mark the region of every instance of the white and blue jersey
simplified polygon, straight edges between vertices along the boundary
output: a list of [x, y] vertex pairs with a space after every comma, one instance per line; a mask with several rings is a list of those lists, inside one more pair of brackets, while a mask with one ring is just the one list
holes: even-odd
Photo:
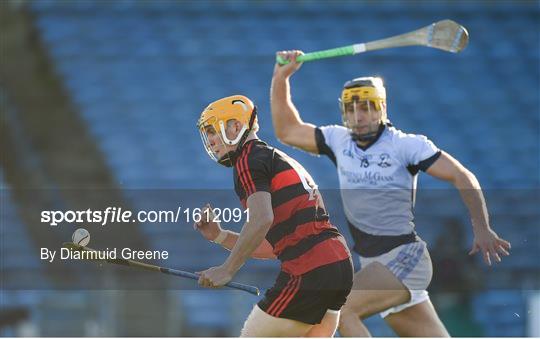
[[379, 255], [405, 243], [415, 241], [413, 209], [418, 170], [424, 171], [435, 162], [442, 152], [425, 136], [405, 133], [388, 124], [381, 127], [375, 140], [365, 148], [359, 147], [351, 137], [348, 129], [342, 126], [334, 125], [317, 128], [315, 134], [319, 153], [326, 155], [336, 164], [345, 214], [350, 224], [351, 231], [355, 241], [355, 250], [362, 255], [369, 256]]

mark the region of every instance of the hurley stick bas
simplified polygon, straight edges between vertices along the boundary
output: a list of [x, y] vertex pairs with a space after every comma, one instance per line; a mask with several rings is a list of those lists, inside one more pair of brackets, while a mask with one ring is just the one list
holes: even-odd
[[[67, 242], [62, 245], [72, 251], [83, 252], [93, 252], [97, 254], [93, 257], [90, 253], [86, 255], [90, 257], [89, 260], [106, 262], [112, 264], [127, 266], [144, 270], [164, 273], [165, 274], [178, 276], [195, 280], [199, 280], [199, 275], [194, 273], [168, 268], [158, 266], [128, 259], [102, 259], [98, 258], [97, 253], [100, 251], [83, 246], [78, 245], [70, 242]], [[260, 293], [259, 289], [254, 286], [233, 282], [228, 282], [225, 286], [236, 289], [245, 291], [258, 296]]]
[[[457, 53], [463, 50], [468, 45], [469, 36], [465, 27], [451, 20], [446, 19], [407, 33], [369, 42], [350, 45], [331, 49], [312, 52], [302, 55], [297, 58], [297, 62], [304, 62], [336, 57], [343, 56], [353, 55], [370, 51], [397, 47], [414, 46], [423, 46], [443, 50], [448, 52]], [[289, 62], [277, 55], [276, 61], [280, 64], [286, 64]]]

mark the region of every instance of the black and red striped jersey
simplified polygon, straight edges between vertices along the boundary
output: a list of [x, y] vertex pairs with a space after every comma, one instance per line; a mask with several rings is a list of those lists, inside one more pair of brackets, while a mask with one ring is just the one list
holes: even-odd
[[272, 245], [274, 253], [282, 263], [281, 267], [284, 272], [295, 275], [303, 274], [321, 266], [336, 262], [350, 257], [344, 238], [330, 222], [321, 196], [314, 181], [307, 171], [296, 161], [281, 151], [268, 145], [259, 139], [253, 139], [245, 143], [242, 147], [239, 155], [236, 159], [233, 173], [235, 190], [241, 201], [243, 207], [246, 208], [247, 198], [252, 194], [259, 191], [265, 191], [271, 194], [274, 221], [266, 236], [267, 241]]

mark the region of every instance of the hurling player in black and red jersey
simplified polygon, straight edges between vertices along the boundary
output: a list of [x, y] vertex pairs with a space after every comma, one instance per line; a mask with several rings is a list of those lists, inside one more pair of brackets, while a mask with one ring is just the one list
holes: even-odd
[[267, 291], [264, 298], [255, 306], [244, 324], [241, 335], [250, 337], [297, 336], [333, 336], [337, 327], [340, 311], [352, 286], [353, 271], [350, 254], [343, 237], [330, 222], [322, 199], [313, 180], [307, 171], [293, 159], [257, 138], [256, 133], [258, 129], [255, 106], [247, 97], [236, 95], [215, 101], [204, 110], [198, 122], [198, 126], [205, 148], [212, 159], [225, 166], [232, 167], [235, 190], [244, 208], [248, 208], [250, 216], [240, 234], [222, 229], [219, 223], [204, 220], [194, 225], [205, 238], [231, 250], [229, 257], [221, 266], [211, 268], [201, 273], [199, 284], [205, 287], [219, 287], [229, 282], [249, 257], [265, 259], [275, 258], [281, 261], [281, 271], [273, 287]]

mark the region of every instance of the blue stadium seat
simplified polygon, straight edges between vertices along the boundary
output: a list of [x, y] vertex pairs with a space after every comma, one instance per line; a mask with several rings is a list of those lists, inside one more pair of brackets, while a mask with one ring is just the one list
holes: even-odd
[[503, 291], [487, 291], [476, 296], [473, 301], [473, 310], [476, 320], [483, 324], [486, 336], [525, 336], [525, 318], [526, 302], [521, 291], [511, 291], [513, 290]]

